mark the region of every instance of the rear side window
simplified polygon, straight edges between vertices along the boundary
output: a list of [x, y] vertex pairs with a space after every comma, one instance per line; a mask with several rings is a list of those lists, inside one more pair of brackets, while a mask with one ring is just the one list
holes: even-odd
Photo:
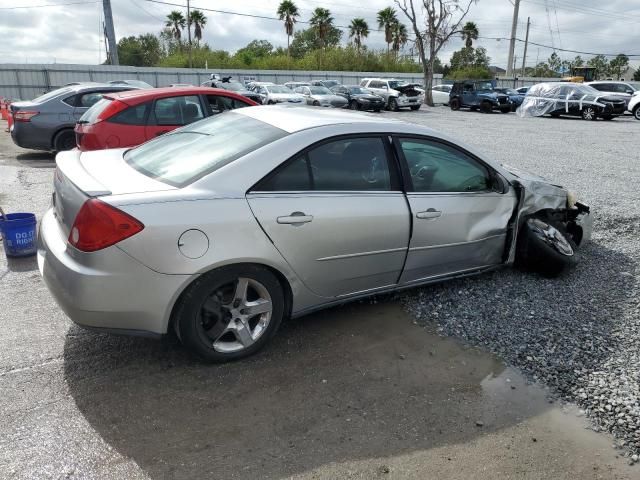
[[216, 115], [206, 120], [159, 137], [127, 152], [124, 159], [132, 167], [150, 177], [177, 187], [182, 187], [261, 147], [286, 136], [286, 132], [263, 122], [231, 112], [224, 115]]
[[156, 100], [154, 107], [154, 114], [155, 124], [160, 125], [185, 125], [203, 118], [204, 117], [198, 96], [180, 96], [176, 97], [165, 98]]
[[266, 178], [255, 190], [260, 191], [305, 191], [309, 190], [324, 191], [388, 191], [392, 189], [391, 175], [383, 141], [378, 137], [367, 137], [365, 138], [345, 138], [325, 143], [296, 158]]
[[127, 108], [107, 120], [108, 122], [118, 124], [142, 126], [146, 124], [146, 119], [147, 111], [149, 108], [149, 104], [145, 103], [137, 106]]
[[88, 93], [79, 95], [79, 99], [77, 105], [79, 107], [83, 108], [87, 108], [91, 107], [95, 104], [102, 99], [103, 93], [97, 92]]

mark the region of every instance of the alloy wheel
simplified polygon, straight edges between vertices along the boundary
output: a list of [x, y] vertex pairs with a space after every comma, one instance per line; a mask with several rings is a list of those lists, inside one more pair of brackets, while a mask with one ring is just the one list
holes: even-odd
[[203, 303], [200, 309], [198, 321], [199, 334], [206, 343], [212, 346], [215, 351], [222, 353], [239, 352], [251, 346], [264, 334], [271, 320], [273, 309], [273, 302], [267, 289], [263, 284], [252, 278], [238, 277], [236, 281], [222, 286], [215, 290]]
[[561, 254], [567, 256], [574, 256], [574, 251], [570, 242], [566, 239], [565, 235], [556, 228], [538, 219], [533, 219], [529, 222], [533, 232], [541, 239]]
[[595, 120], [596, 116], [596, 113], [593, 107], [587, 107], [583, 109], [582, 114], [582, 118], [585, 120]]

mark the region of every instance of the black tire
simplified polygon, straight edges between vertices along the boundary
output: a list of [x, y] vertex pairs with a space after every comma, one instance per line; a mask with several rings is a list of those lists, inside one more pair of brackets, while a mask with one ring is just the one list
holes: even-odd
[[54, 140], [53, 145], [55, 151], [57, 152], [70, 150], [76, 147], [76, 141], [75, 132], [72, 130], [63, 130], [57, 134]]
[[272, 100], [268, 101], [268, 105], [274, 105], [277, 103], [274, 101], [270, 101]]
[[373, 111], [376, 113], [380, 113], [381, 112], [381, 108], [375, 108]]
[[410, 107], [412, 111], [416, 111], [420, 109], [421, 107], [421, 105], [414, 105], [410, 106]]
[[[257, 265], [246, 264], [222, 267], [202, 275], [189, 286], [181, 296], [174, 311], [172, 320], [177, 333], [184, 346], [205, 360], [211, 362], [224, 362], [244, 358], [257, 352], [274, 336], [283, 318], [285, 302], [282, 286], [276, 276], [267, 269]], [[237, 344], [242, 343], [231, 332], [219, 335], [231, 321], [233, 314], [223, 307], [223, 297], [229, 289], [235, 290], [239, 278], [247, 279], [264, 289], [268, 293], [271, 303], [270, 319], [260, 335], [248, 346], [241, 346], [241, 350], [224, 352], [213, 346], [230, 334], [237, 339]], [[256, 315], [246, 322], [256, 321], [255, 329], [263, 317]], [[247, 300], [251, 292], [251, 283], [247, 289]], [[211, 305], [215, 306], [217, 313], [212, 313]], [[214, 337], [209, 337], [211, 330], [215, 331]], [[238, 305], [232, 304], [237, 309]]]
[[360, 107], [357, 101], [354, 100], [350, 102], [349, 107], [352, 110], [360, 110]]
[[458, 98], [452, 98], [449, 103], [450, 109], [455, 111], [459, 110], [461, 106], [460, 101]]
[[398, 112], [399, 108], [396, 99], [392, 97], [393, 98], [390, 98], [388, 103], [389, 109], [389, 110]]
[[583, 120], [591, 121], [595, 121], [597, 118], [597, 112], [596, 110], [593, 106], [589, 105], [587, 106], [586, 106], [582, 109], [581, 114]]
[[560, 114], [558, 113], [553, 112], [555, 113], [550, 113], [550, 116], [554, 118], [559, 118], [560, 116]]
[[606, 115], [602, 117], [603, 119], [608, 121], [613, 120], [614, 117], [611, 115]]
[[550, 277], [556, 276], [577, 263], [576, 246], [571, 237], [560, 225], [553, 222], [535, 217], [530, 217], [522, 226], [518, 237], [516, 261], [516, 265], [530, 271], [534, 271]]
[[480, 105], [480, 110], [481, 112], [486, 114], [488, 113], [492, 113], [493, 108], [491, 103], [487, 101], [483, 101]]
[[512, 111], [512, 108], [510, 107], [506, 108], [503, 108], [499, 111], [504, 114], [509, 113]]
[[640, 120], [640, 104], [639, 104], [635, 106], [632, 112], [633, 115], [636, 120]]

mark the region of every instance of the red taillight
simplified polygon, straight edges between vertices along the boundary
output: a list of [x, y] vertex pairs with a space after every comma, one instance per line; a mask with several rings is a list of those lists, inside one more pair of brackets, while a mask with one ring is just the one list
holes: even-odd
[[131, 216], [106, 203], [96, 199], [89, 199], [82, 206], [76, 217], [68, 239], [69, 243], [79, 250], [87, 252], [93, 252], [115, 244], [138, 233], [144, 229], [144, 225]]
[[98, 115], [96, 118], [96, 123], [102, 121], [106, 120], [110, 118], [116, 114], [128, 108], [127, 104], [117, 100], [112, 100]]
[[15, 122], [29, 122], [31, 118], [39, 114], [39, 112], [37, 111], [14, 111], [13, 113], [13, 117]]

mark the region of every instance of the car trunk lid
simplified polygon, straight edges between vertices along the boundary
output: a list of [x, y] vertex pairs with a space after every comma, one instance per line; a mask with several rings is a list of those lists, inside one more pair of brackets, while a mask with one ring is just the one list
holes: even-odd
[[146, 192], [154, 192], [168, 190], [175, 190], [176, 188], [153, 179], [144, 175], [130, 167], [123, 159], [124, 149], [115, 149], [91, 152], [82, 152], [74, 150], [59, 153], [56, 158], [56, 168], [54, 178], [54, 190], [52, 201], [55, 215], [64, 232], [68, 235], [78, 212], [87, 199], [108, 196]]

